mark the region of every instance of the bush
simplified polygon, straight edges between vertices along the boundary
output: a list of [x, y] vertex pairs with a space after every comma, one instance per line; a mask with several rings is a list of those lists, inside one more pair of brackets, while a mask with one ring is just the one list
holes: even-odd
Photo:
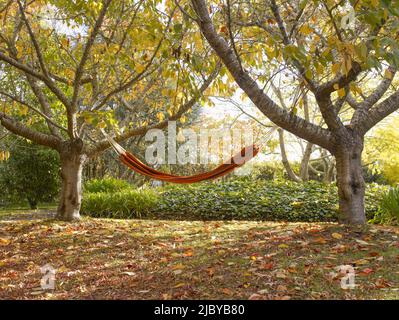
[[109, 177], [111, 178], [98, 179], [94, 179], [89, 181], [85, 183], [84, 187], [84, 191], [90, 193], [112, 193], [129, 190], [132, 189], [132, 185], [127, 182], [128, 181], [113, 178]]
[[378, 212], [372, 222], [377, 223], [390, 223], [390, 224], [399, 222], [399, 187], [394, 188], [390, 188], [389, 191], [384, 194], [380, 202], [380, 207]]
[[[163, 187], [138, 191], [133, 189], [110, 193], [85, 193], [82, 210], [83, 214], [98, 217], [132, 218], [145, 216], [155, 218], [205, 220], [220, 220], [225, 219], [250, 220], [291, 221], [314, 222], [319, 221], [337, 221], [338, 206], [337, 189], [335, 185], [328, 185], [313, 181], [305, 183], [297, 183], [285, 180], [270, 181], [248, 177], [236, 177], [226, 182], [219, 181], [188, 185], [167, 185]], [[387, 188], [376, 184], [372, 184], [367, 187], [366, 196], [366, 212], [368, 219], [373, 218], [378, 209], [381, 198]]]
[[20, 138], [14, 139], [10, 145], [9, 149], [10, 153], [10, 158], [6, 161], [0, 163], [0, 204], [5, 205], [19, 204], [27, 201], [32, 209], [36, 209], [39, 202], [50, 202], [54, 201], [59, 191], [60, 180], [59, 177], [59, 158], [58, 153], [41, 146], [36, 145]]
[[138, 218], [148, 214], [158, 202], [158, 196], [153, 190], [135, 190], [131, 189], [112, 193], [99, 192], [95, 193], [85, 193], [82, 204], [82, 208], [81, 210], [82, 214], [94, 217], [115, 218]]
[[256, 178], [265, 180], [269, 180], [280, 179], [284, 177], [285, 173], [285, 171], [281, 161], [267, 161], [269, 162], [264, 162], [255, 164], [253, 167], [253, 171], [251, 175]]
[[[155, 213], [162, 217], [169, 217], [199, 219], [246, 219], [280, 221], [302, 221], [306, 222], [321, 221], [336, 221], [338, 217], [338, 202], [337, 189], [335, 185], [327, 185], [313, 181], [305, 183], [296, 183], [284, 180], [272, 181], [256, 180], [249, 178], [240, 178], [223, 183], [206, 183], [186, 186], [170, 185], [161, 190], [161, 202]], [[379, 196], [386, 188], [373, 184], [368, 187], [366, 194], [366, 214], [368, 219], [373, 218], [378, 209], [378, 202]]]

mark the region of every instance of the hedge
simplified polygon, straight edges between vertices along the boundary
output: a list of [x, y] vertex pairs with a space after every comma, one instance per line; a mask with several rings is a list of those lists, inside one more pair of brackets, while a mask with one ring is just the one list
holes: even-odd
[[[121, 218], [146, 217], [166, 219], [215, 220], [221, 219], [287, 221], [302, 221], [306, 222], [323, 221], [337, 221], [338, 206], [337, 189], [335, 185], [327, 185], [314, 181], [303, 183], [296, 183], [284, 180], [276, 181], [271, 181], [249, 178], [237, 178], [226, 182], [211, 182], [189, 185], [170, 185], [153, 189], [133, 190], [111, 193], [85, 193], [83, 204], [83, 214], [99, 217], [117, 217]], [[377, 211], [381, 199], [388, 187], [370, 183], [367, 188], [366, 195], [366, 214], [368, 219], [372, 219]]]
[[124, 191], [112, 193], [105, 193], [101, 192], [95, 193], [86, 193], [85, 192], [81, 210], [82, 214], [94, 217], [113, 218], [139, 218], [149, 214], [153, 208], [157, 206], [159, 199], [158, 194], [150, 190], [141, 191], [128, 189]]

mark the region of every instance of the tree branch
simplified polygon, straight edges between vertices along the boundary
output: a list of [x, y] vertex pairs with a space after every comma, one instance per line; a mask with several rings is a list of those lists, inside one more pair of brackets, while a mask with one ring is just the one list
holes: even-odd
[[[115, 137], [116, 142], [120, 142], [126, 140], [134, 136], [143, 135], [148, 131], [152, 129], [162, 129], [168, 126], [169, 121], [173, 121], [177, 120], [193, 107], [198, 100], [198, 99], [210, 85], [216, 77], [219, 72], [221, 65], [222, 64], [218, 63], [217, 67], [201, 86], [197, 94], [188, 101], [182, 105], [176, 113], [167, 119], [163, 121], [153, 125], [143, 126], [143, 127], [130, 130], [120, 135]], [[88, 149], [87, 153], [90, 158], [105, 150], [110, 147], [109, 142], [105, 139]]]
[[357, 127], [360, 132], [364, 134], [368, 131], [378, 123], [391, 114], [399, 109], [399, 90], [398, 90], [382, 102], [371, 109], [367, 113], [363, 113], [360, 115]]
[[16, 68], [17, 69], [38, 79], [45, 83], [47, 86], [57, 97], [64, 105], [66, 107], [70, 106], [70, 103], [67, 98], [63, 93], [54, 83], [51, 79], [46, 77], [32, 68], [24, 64], [23, 64], [9, 56], [5, 55], [0, 48], [0, 60], [1, 60]]
[[[107, 103], [108, 100], [116, 94], [120, 93], [122, 91], [127, 89], [142, 78], [146, 73], [152, 64], [157, 54], [160, 49], [163, 42], [165, 38], [165, 33], [160, 40], [152, 55], [150, 59], [142, 71], [136, 74], [132, 79], [128, 81], [124, 84], [112, 90], [91, 110], [98, 110]], [[172, 20], [172, 18], [176, 9], [176, 7], [174, 7], [172, 11], [166, 26], [165, 28], [165, 32], [169, 27]], [[155, 68], [152, 72], [156, 70]]]
[[1, 112], [0, 113], [0, 122], [6, 129], [15, 134], [21, 136], [34, 142], [38, 144], [43, 145], [49, 147], [58, 151], [60, 150], [62, 141], [56, 137], [33, 130], [14, 119]]
[[28, 75], [27, 74], [27, 79], [30, 86], [33, 92], [40, 104], [43, 112], [49, 119], [47, 121], [48, 126], [53, 135], [60, 137], [60, 133], [58, 129], [66, 130], [67, 131], [65, 128], [59, 126], [52, 121], [53, 117], [52, 110], [47, 98], [42, 89], [37, 85], [36, 81], [37, 80], [32, 77]]
[[80, 61], [75, 73], [74, 86], [74, 90], [72, 100], [72, 108], [75, 109], [81, 83], [81, 79], [83, 74], [85, 64], [86, 64], [91, 48], [94, 44], [95, 38], [99, 31], [101, 27], [105, 17], [105, 15], [112, 0], [104, 0], [102, 8], [93, 28], [85, 45], [84, 48], [83, 54]]
[[333, 138], [330, 132], [295, 115], [284, 110], [280, 107], [267, 95], [260, 89], [258, 85], [250, 76], [247, 72], [241, 69], [237, 60], [224, 38], [218, 35], [210, 18], [205, 0], [192, 0], [193, 7], [200, 19], [199, 26], [203, 34], [216, 53], [221, 59], [239, 86], [259, 109], [263, 113], [274, 123], [284, 129], [304, 139], [328, 149], [332, 147]]
[[39, 45], [34, 34], [28, 21], [25, 14], [24, 9], [20, 1], [18, 0], [17, 1], [20, 10], [21, 16], [26, 26], [31, 40], [35, 49], [38, 60], [43, 73], [46, 78], [49, 78], [49, 76], [47, 68], [44, 62], [44, 59]]
[[67, 129], [61, 126], [56, 123], [49, 117], [45, 114], [30, 104], [8, 93], [1, 90], [0, 91], [0, 95], [2, 95], [9, 98], [9, 99], [27, 107], [42, 117], [49, 123], [53, 126], [57, 127], [58, 128], [67, 132]]

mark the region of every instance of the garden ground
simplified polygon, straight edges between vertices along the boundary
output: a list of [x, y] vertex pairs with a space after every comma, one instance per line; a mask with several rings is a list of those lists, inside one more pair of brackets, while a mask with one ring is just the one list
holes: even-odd
[[[376, 226], [369, 226], [361, 229], [345, 227], [332, 223], [286, 223], [243, 221], [208, 221], [124, 220], [84, 218], [78, 223], [65, 223], [49, 219], [46, 211], [33, 212], [29, 211], [0, 211], [0, 299], [333, 299], [399, 299], [399, 228]], [[56, 270], [56, 288], [51, 291], [43, 291], [40, 286], [41, 273], [39, 267], [50, 263]], [[343, 265], [351, 265], [356, 269], [355, 289], [341, 290], [340, 281], [342, 277], [337, 270]]]

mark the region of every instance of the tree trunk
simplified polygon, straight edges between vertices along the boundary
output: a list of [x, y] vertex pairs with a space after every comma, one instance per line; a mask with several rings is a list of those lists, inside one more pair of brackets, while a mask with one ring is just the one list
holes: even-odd
[[310, 158], [312, 154], [313, 150], [313, 144], [312, 144], [308, 142], [301, 162], [300, 175], [302, 181], [308, 181], [309, 179], [309, 166]]
[[364, 198], [365, 198], [365, 182], [363, 176], [361, 162], [361, 157], [363, 149], [363, 138], [357, 138], [351, 143], [341, 144], [336, 153], [335, 151], [337, 178], [337, 182], [339, 197], [339, 203], [340, 213], [339, 222], [347, 224], [365, 224], [366, 222]]
[[28, 203], [29, 203], [30, 209], [34, 210], [38, 209], [38, 201], [36, 199], [29, 197], [27, 197]]
[[287, 156], [285, 146], [284, 134], [284, 130], [280, 128], [278, 130], [279, 138], [280, 150], [282, 159], [282, 163], [284, 167], [289, 179], [296, 182], [300, 182], [301, 181], [300, 179], [295, 173], [292, 169]]
[[331, 160], [328, 167], [327, 171], [324, 176], [323, 181], [324, 183], [329, 184], [334, 180], [334, 176], [335, 162], [332, 160]]
[[80, 212], [82, 197], [82, 174], [83, 166], [87, 158], [85, 154], [81, 153], [82, 149], [82, 143], [80, 139], [67, 145], [60, 154], [61, 162], [61, 173], [62, 185], [56, 219], [68, 221], [79, 220], [80, 218]]

